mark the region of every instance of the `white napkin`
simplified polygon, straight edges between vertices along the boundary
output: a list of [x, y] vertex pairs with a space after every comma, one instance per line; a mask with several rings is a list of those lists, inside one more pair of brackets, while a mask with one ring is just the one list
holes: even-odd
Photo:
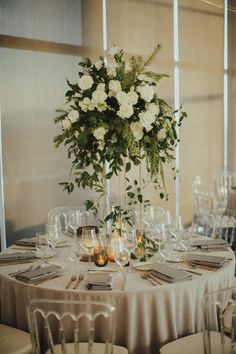
[[102, 273], [98, 273], [94, 274], [90, 274], [88, 279], [87, 281], [86, 288], [89, 290], [112, 290], [112, 283], [111, 285], [112, 279], [112, 274]]
[[163, 264], [158, 264], [152, 267], [150, 274], [160, 279], [162, 279], [168, 282], [172, 283], [177, 281], [186, 280], [190, 280], [192, 277], [192, 275], [185, 271], [171, 267], [167, 265]]
[[48, 266], [46, 267], [37, 269], [18, 274], [17, 276], [16, 274], [16, 279], [27, 283], [33, 283], [37, 281], [46, 279], [50, 278], [57, 273], [58, 273], [58, 267], [56, 266]]
[[28, 253], [17, 252], [19, 253], [0, 254], [0, 263], [10, 263], [14, 262], [27, 261], [35, 258], [35, 257], [34, 253]]
[[195, 254], [191, 253], [187, 254], [186, 255], [186, 259], [187, 261], [197, 265], [203, 265], [211, 267], [219, 268], [223, 266], [227, 260], [227, 258], [226, 257], [210, 255], [200, 254]]

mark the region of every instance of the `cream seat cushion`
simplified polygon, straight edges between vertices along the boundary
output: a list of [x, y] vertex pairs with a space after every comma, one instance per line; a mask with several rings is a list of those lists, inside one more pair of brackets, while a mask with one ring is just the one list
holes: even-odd
[[32, 352], [31, 348], [31, 343], [30, 334], [21, 330], [11, 327], [6, 325], [0, 324], [0, 354], [31, 354]]
[[[93, 343], [93, 353], [96, 354], [105, 354], [105, 344], [101, 343]], [[128, 350], [125, 348], [120, 346], [114, 345], [113, 348], [113, 354], [128, 354]], [[87, 354], [88, 352], [88, 343], [80, 343], [80, 345], [79, 354]], [[70, 343], [66, 344], [66, 352], [69, 354], [74, 354], [74, 343]], [[61, 345], [55, 345], [53, 349], [55, 354], [62, 354], [61, 347]], [[49, 350], [44, 354], [50, 354], [50, 350]]]
[[[160, 350], [160, 354], [204, 354], [203, 335], [202, 333], [198, 333], [196, 334], [190, 335], [174, 341], [167, 344], [163, 346]], [[213, 354], [221, 354], [220, 335], [219, 333], [215, 332], [211, 332], [211, 346], [212, 344], [211, 350]], [[230, 351], [230, 346], [231, 340], [227, 337], [225, 337], [226, 346]]]

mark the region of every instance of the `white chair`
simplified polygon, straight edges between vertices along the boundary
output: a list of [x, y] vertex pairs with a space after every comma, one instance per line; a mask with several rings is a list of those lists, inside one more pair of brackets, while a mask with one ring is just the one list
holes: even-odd
[[51, 209], [48, 213], [48, 223], [57, 224], [58, 228], [60, 228], [61, 231], [67, 231], [68, 229], [69, 211], [70, 210], [69, 207], [61, 206], [63, 207], [58, 207]]
[[30, 354], [32, 353], [32, 349], [30, 337], [30, 334], [26, 332], [3, 324], [0, 324], [0, 353], [3, 354]]
[[[209, 293], [203, 301], [203, 331], [199, 333], [194, 334], [178, 339], [163, 346], [160, 350], [160, 354], [232, 354], [236, 353], [236, 338], [235, 334], [236, 328], [236, 287], [235, 287]], [[229, 337], [227, 333], [230, 326], [232, 335]], [[224, 315], [228, 311], [227, 316]], [[226, 317], [227, 319], [227, 327], [226, 324]]]
[[114, 314], [115, 308], [108, 304], [100, 302], [55, 300], [39, 299], [35, 299], [30, 301], [28, 308], [28, 317], [33, 349], [33, 354], [73, 354], [113, 354], [128, 354], [127, 348], [119, 346], [113, 345], [114, 331]]

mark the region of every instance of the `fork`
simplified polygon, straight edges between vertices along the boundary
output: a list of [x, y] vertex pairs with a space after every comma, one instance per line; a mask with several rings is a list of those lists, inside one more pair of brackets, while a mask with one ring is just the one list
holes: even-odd
[[79, 284], [84, 278], [84, 274], [82, 273], [80, 273], [76, 283], [75, 284], [73, 288], [74, 289], [76, 289], [79, 285]]
[[70, 279], [65, 288], [66, 289], [68, 289], [72, 283], [73, 282], [76, 280], [76, 274], [72, 274], [71, 278]]

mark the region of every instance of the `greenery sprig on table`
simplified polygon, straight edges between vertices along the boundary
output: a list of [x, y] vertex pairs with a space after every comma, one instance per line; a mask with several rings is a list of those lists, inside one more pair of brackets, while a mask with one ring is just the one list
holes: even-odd
[[[134, 204], [142, 205], [150, 201], [144, 199], [141, 178], [132, 181], [127, 177], [130, 170], [135, 166], [140, 166], [144, 160], [150, 179], [159, 190], [160, 198], [168, 197], [165, 185], [164, 170], [164, 165], [175, 159], [174, 151], [179, 139], [177, 132], [177, 127], [181, 126], [183, 119], [187, 116], [180, 106], [178, 122], [175, 118], [175, 112], [167, 102], [161, 98], [158, 89], [159, 82], [168, 75], [154, 72], [148, 68], [160, 49], [159, 43], [149, 58], [145, 59], [140, 56], [133, 56], [127, 61], [123, 60], [124, 55], [123, 51], [114, 46], [110, 49], [109, 53], [113, 59], [113, 64], [107, 65], [103, 56], [95, 64], [87, 57], [79, 64], [78, 80], [74, 83], [67, 81], [69, 88], [65, 95], [67, 103], [65, 109], [56, 111], [60, 114], [55, 119], [55, 123], [61, 123], [61, 133], [54, 138], [56, 147], [63, 143], [67, 148], [67, 156], [72, 162], [69, 181], [60, 183], [69, 194], [74, 190], [75, 185], [79, 188], [89, 188], [95, 190], [97, 198], [85, 201], [86, 209], [97, 215], [101, 200], [109, 200], [107, 211], [103, 221], [111, 221], [114, 226], [118, 222], [132, 223], [131, 211]], [[125, 170], [125, 204], [114, 205], [107, 190], [107, 181], [115, 175], [119, 175]]]

